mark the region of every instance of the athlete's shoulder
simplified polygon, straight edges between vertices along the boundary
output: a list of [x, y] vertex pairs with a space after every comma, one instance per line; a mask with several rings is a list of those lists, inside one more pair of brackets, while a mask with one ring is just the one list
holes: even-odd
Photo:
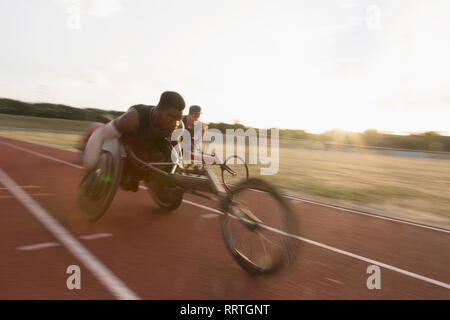
[[133, 106], [128, 109], [128, 111], [123, 114], [119, 117], [114, 120], [114, 124], [118, 131], [122, 133], [136, 133], [139, 128], [139, 114], [137, 109]]
[[132, 106], [127, 110], [129, 111], [133, 109], [135, 110], [139, 110], [152, 109], [156, 107], [152, 105], [139, 104], [137, 104]]

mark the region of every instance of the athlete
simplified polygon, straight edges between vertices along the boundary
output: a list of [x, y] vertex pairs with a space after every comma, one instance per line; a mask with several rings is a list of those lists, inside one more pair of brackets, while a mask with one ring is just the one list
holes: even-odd
[[[182, 120], [185, 128], [190, 134], [191, 138], [191, 157], [193, 157], [194, 150], [201, 152], [200, 142], [208, 127], [207, 125], [199, 121], [201, 113], [201, 107], [197, 105], [194, 105], [189, 108], [189, 114], [184, 116]], [[200, 132], [196, 132], [195, 128], [200, 128], [201, 128], [201, 132], [197, 129]]]
[[[86, 145], [83, 156], [83, 164], [86, 172], [95, 168], [101, 153], [101, 148], [104, 142], [109, 139], [120, 138], [137, 156], [145, 161], [152, 162], [171, 162], [170, 158], [171, 134], [179, 125], [182, 118], [182, 114], [185, 107], [185, 103], [183, 98], [180, 94], [170, 91], [162, 93], [158, 105], [154, 106], [141, 104], [130, 107], [128, 111], [112, 121], [102, 126], [98, 126], [89, 138]], [[128, 161], [127, 157], [124, 164], [124, 169], [122, 179], [120, 185], [122, 189], [136, 192], [138, 189], [139, 181], [142, 180], [142, 172]], [[164, 194], [170, 194], [168, 191]]]

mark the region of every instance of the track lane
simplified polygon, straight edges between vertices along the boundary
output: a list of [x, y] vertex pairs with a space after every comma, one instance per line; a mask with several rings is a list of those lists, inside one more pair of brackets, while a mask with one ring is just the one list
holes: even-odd
[[[62, 246], [45, 248], [38, 250], [21, 251], [17, 248], [32, 244], [57, 242], [54, 236], [47, 231], [14, 196], [0, 199], [0, 219], [1, 223], [0, 242], [0, 252], [2, 259], [0, 266], [0, 300], [21, 299], [111, 299], [115, 298], [88, 272], [82, 272], [81, 276], [82, 282], [82, 290], [67, 290], [66, 281], [69, 276], [66, 272], [68, 265], [77, 265], [82, 266], [81, 262], [72, 255]], [[0, 195], [10, 194], [8, 190], [0, 190]]]
[[[144, 192], [132, 194], [119, 191], [113, 205], [98, 225], [88, 226], [78, 219], [76, 210], [68, 209], [73, 203], [74, 192], [79, 179], [74, 176], [74, 169], [70, 169], [72, 173], [59, 168], [60, 164], [47, 167], [43, 162], [51, 162], [46, 159], [37, 163], [30, 158], [25, 160], [22, 167], [31, 162], [41, 169], [36, 178], [45, 180], [46, 176], [53, 176], [46, 181], [59, 195], [57, 200], [37, 199], [43, 206], [65, 208], [67, 213], [58, 218], [66, 221], [77, 233], [94, 227], [94, 231], [117, 232], [127, 233], [124, 239], [115, 243], [116, 254], [104, 255], [110, 247], [102, 247], [100, 242], [88, 243], [92, 251], [99, 246], [97, 255], [102, 255], [102, 260], [113, 269], [117, 267], [124, 276], [134, 277], [134, 273], [148, 276], [150, 283], [144, 283], [139, 275], [133, 282], [139, 287], [140, 294], [144, 297], [156, 298], [160, 297], [177, 298], [186, 298], [187, 288], [197, 288], [188, 292], [190, 297], [208, 297], [206, 288], [210, 287], [202, 279], [216, 279], [215, 292], [211, 297], [222, 298], [230, 298], [230, 283], [236, 283], [236, 279], [241, 279], [243, 271], [237, 266], [226, 251], [221, 236], [217, 220], [200, 218], [199, 214], [185, 205], [169, 215], [157, 215], [158, 210]], [[334, 277], [321, 277], [320, 274], [329, 274], [328, 262], [320, 269], [321, 261], [311, 265], [310, 260], [319, 248], [314, 248], [311, 255], [303, 254], [300, 264], [289, 269], [296, 276], [281, 273], [277, 277], [275, 282], [270, 284], [251, 278], [244, 274], [245, 282], [252, 288], [258, 288], [257, 283], [265, 283], [265, 287], [258, 291], [263, 298], [277, 298], [281, 297], [296, 299], [303, 297], [317, 298], [312, 292], [320, 292], [319, 297], [328, 296], [319, 290], [322, 284], [327, 291], [329, 283], [340, 287], [339, 283], [346, 287], [345, 292], [351, 292], [349, 283], [356, 280], [343, 277], [347, 272], [337, 274], [331, 273]], [[339, 256], [338, 260], [343, 259], [339, 265], [332, 264], [333, 267], [350, 266], [350, 270], [366, 279], [368, 275], [365, 272], [366, 264]], [[236, 297], [243, 298], [252, 294], [251, 289], [238, 285], [231, 293], [235, 292]], [[62, 191], [58, 177], [65, 177], [66, 186], [73, 186], [66, 192]], [[160, 279], [170, 279], [169, 283], [174, 282], [172, 286], [161, 288]], [[355, 286], [360, 290], [370, 292], [365, 286], [365, 280]], [[423, 285], [416, 284], [406, 296], [414, 296], [414, 292]], [[227, 283], [217, 281], [217, 274], [226, 275]], [[178, 282], [171, 278], [175, 272], [182, 275]], [[303, 290], [308, 284], [318, 289], [310, 291]], [[334, 255], [329, 253], [324, 255], [325, 261], [329, 260]], [[179, 270], [179, 266], [188, 266], [189, 272]], [[132, 261], [133, 271], [125, 272], [130, 266], [127, 261]], [[119, 252], [126, 255], [122, 260], [116, 256]], [[392, 273], [392, 281], [396, 282], [399, 276]], [[15, 163], [10, 169], [19, 168], [21, 164]], [[29, 176], [26, 171], [20, 170], [21, 176]], [[389, 279], [389, 272], [382, 270], [383, 275]], [[151, 294], [148, 289], [154, 287], [159, 288]], [[202, 265], [212, 265], [212, 273], [210, 268], [202, 268]], [[147, 244], [158, 243], [157, 249]], [[448, 291], [437, 296], [446, 297]], [[72, 152], [65, 160], [75, 156]], [[307, 253], [311, 246], [304, 246]], [[58, 173], [55, 178], [54, 171], [57, 167]], [[309, 274], [308, 278], [303, 278], [302, 274]], [[277, 290], [280, 286], [289, 289]], [[154, 260], [160, 265], [156, 269]], [[180, 239], [190, 239], [185, 241], [180, 243]], [[416, 292], [417, 297], [424, 293]], [[67, 205], [60, 207], [60, 202]], [[282, 282], [275, 286], [276, 281]], [[211, 246], [205, 247], [205, 242]], [[199, 266], [198, 261], [204, 263]], [[408, 278], [408, 282], [415, 282]], [[126, 239], [132, 239], [128, 243]], [[175, 261], [174, 265], [169, 261]], [[142, 252], [146, 253], [144, 258]]]

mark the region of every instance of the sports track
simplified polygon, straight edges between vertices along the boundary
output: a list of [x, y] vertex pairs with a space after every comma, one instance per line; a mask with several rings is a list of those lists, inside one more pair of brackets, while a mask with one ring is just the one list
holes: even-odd
[[[80, 169], [75, 152], [44, 145], [0, 137], [0, 255], [0, 299], [224, 299], [228, 300], [245, 299], [450, 299], [450, 231], [364, 214], [289, 197], [299, 222], [299, 234], [293, 235], [298, 243], [298, 254], [293, 264], [277, 273], [260, 277], [250, 276], [235, 262], [225, 246], [215, 202], [192, 195], [185, 195], [183, 204], [175, 211], [168, 213], [161, 211], [142, 187], [136, 194], [119, 189], [109, 209], [98, 222], [90, 224], [81, 218], [77, 203], [77, 189], [80, 177]], [[78, 265], [81, 270], [81, 290], [69, 290], [66, 285], [67, 277], [66, 268], [71, 265]], [[381, 289], [369, 290], [366, 283], [369, 276], [366, 269], [371, 265], [379, 265], [381, 277]]]

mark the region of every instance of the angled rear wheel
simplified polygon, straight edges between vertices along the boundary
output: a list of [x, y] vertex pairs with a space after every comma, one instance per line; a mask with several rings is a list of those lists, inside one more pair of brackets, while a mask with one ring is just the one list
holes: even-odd
[[120, 155], [118, 142], [110, 142], [107, 148], [102, 149], [99, 160], [95, 168], [84, 174], [79, 185], [78, 192], [78, 202], [81, 210], [81, 214], [87, 221], [92, 222], [99, 220], [108, 208], [112, 201], [119, 185], [122, 174], [123, 166], [123, 159]]

